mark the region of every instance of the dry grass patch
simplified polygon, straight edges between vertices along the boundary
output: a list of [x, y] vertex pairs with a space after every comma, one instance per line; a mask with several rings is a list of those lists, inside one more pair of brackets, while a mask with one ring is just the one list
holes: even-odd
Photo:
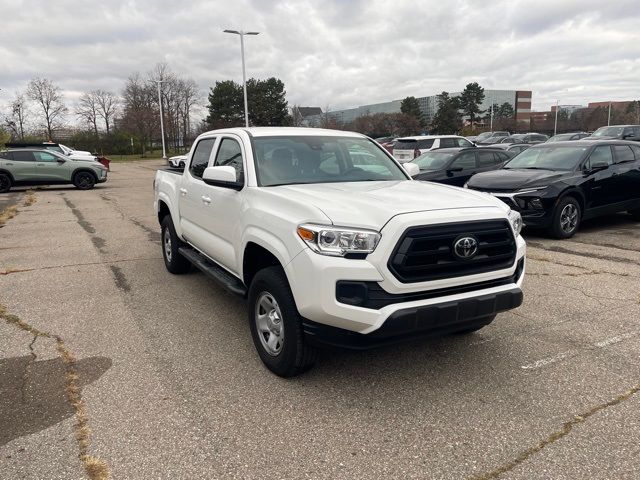
[[13, 218], [17, 215], [18, 211], [16, 207], [15, 206], [11, 206], [6, 208], [1, 212], [0, 213], [0, 227], [4, 226], [4, 225], [8, 220]]

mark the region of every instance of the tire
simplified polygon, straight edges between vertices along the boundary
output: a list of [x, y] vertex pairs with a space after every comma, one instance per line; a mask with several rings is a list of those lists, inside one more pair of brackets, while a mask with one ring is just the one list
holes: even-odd
[[173, 274], [183, 274], [189, 272], [191, 268], [191, 263], [178, 252], [179, 247], [184, 246], [184, 242], [179, 239], [175, 230], [172, 219], [170, 215], [166, 215], [161, 222], [161, 240], [164, 263], [168, 271]]
[[12, 181], [11, 177], [7, 174], [4, 173], [0, 173], [0, 193], [5, 193], [9, 191], [12, 185]]
[[88, 190], [94, 188], [95, 184], [96, 184], [96, 180], [95, 176], [91, 173], [86, 171], [82, 171], [75, 174], [73, 178], [73, 183], [75, 187], [81, 190]]
[[568, 196], [561, 199], [554, 209], [552, 224], [549, 231], [554, 238], [563, 239], [572, 237], [578, 229], [580, 224], [582, 213], [580, 205], [576, 197]]
[[464, 329], [454, 332], [457, 335], [464, 335], [473, 333], [480, 330], [481, 329], [493, 322], [493, 321], [496, 317], [496, 314], [483, 318], [483, 323], [470, 328]]
[[[281, 377], [291, 377], [302, 373], [310, 368], [317, 359], [318, 351], [305, 342], [302, 326], [302, 319], [298, 312], [285, 274], [281, 267], [269, 267], [259, 271], [255, 276], [250, 286], [248, 298], [249, 322], [254, 344], [262, 361], [269, 370]], [[257, 326], [260, 322], [262, 329]]]

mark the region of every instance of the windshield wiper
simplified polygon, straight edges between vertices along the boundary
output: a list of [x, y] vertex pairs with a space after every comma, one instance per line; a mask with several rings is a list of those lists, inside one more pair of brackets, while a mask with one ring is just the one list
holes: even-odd
[[503, 167], [506, 169], [527, 169], [540, 170], [544, 170], [555, 171], [556, 169], [541, 167]]

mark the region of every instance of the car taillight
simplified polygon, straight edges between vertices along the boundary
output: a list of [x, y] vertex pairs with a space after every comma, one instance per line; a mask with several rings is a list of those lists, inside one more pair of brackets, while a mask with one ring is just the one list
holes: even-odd
[[416, 148], [415, 150], [414, 148], [414, 158], [417, 158], [421, 153], [420, 149]]

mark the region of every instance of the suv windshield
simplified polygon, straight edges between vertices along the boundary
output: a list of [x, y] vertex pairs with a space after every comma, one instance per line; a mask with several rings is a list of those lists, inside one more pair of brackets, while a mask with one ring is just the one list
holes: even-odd
[[443, 168], [447, 163], [455, 154], [455, 153], [438, 152], [436, 151], [426, 153], [413, 160], [413, 163], [417, 164], [421, 170], [434, 170]]
[[556, 170], [573, 170], [577, 165], [588, 147], [557, 146], [540, 147], [527, 149], [512, 159], [504, 168], [507, 169], [533, 169]]
[[374, 143], [366, 138], [323, 136], [279, 136], [275, 137], [254, 137], [253, 144], [258, 181], [260, 186], [270, 186], [296, 184], [370, 181], [390, 181], [407, 180], [407, 176], [399, 165], [392, 160]]
[[618, 136], [622, 135], [623, 127], [614, 127], [608, 126], [610, 127], [602, 127], [596, 130], [592, 135], [594, 137], [609, 136], [616, 137], [614, 136]]
[[492, 136], [492, 132], [482, 132], [484, 133], [480, 133], [476, 138], [476, 141], [480, 141], [487, 138]]

